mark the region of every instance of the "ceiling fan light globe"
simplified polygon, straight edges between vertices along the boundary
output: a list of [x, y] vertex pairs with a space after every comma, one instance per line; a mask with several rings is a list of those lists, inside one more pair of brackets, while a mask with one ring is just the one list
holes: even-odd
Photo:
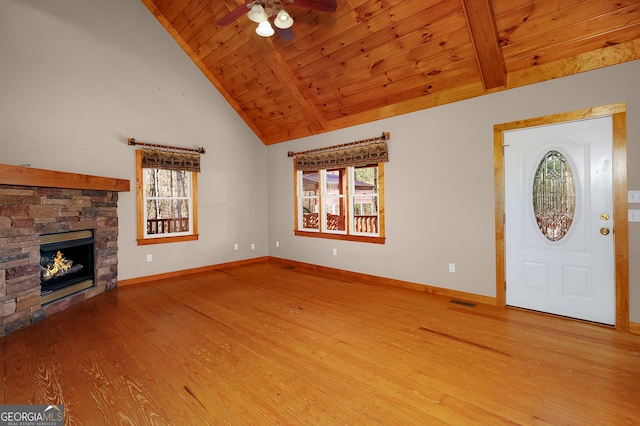
[[256, 33], [261, 36], [264, 37], [268, 37], [272, 36], [275, 32], [275, 31], [271, 26], [268, 20], [267, 20], [260, 22], [257, 28], [256, 29]]
[[278, 12], [278, 13], [275, 19], [274, 20], [274, 25], [279, 28], [282, 29], [287, 29], [291, 27], [293, 25], [294, 21], [292, 17], [286, 12], [287, 11], [283, 9]]
[[268, 16], [263, 7], [259, 4], [254, 4], [251, 9], [248, 13], [247, 15], [250, 20], [254, 22], [259, 23], [264, 22], [268, 20]]

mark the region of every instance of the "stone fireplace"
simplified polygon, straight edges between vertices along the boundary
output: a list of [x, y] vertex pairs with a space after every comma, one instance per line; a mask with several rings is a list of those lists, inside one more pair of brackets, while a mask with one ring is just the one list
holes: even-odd
[[[129, 191], [129, 180], [124, 180], [4, 165], [0, 165], [0, 337], [82, 302], [96, 295], [117, 287], [117, 247], [118, 227], [117, 206], [118, 192]], [[66, 250], [75, 257], [83, 259], [78, 261], [84, 270], [81, 275], [75, 274], [68, 287], [55, 280], [50, 287], [41, 274], [43, 257], [55, 257], [67, 243], [65, 234], [74, 236], [90, 245], [82, 250], [74, 247], [80, 244], [75, 242]], [[50, 290], [55, 287], [55, 291], [66, 288], [52, 297]], [[45, 250], [41, 253], [41, 244]]]

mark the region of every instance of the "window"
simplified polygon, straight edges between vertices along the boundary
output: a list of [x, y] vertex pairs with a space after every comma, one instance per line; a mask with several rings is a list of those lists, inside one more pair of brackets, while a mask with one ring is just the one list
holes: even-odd
[[383, 202], [383, 163], [357, 167], [349, 167], [309, 172], [300, 170], [296, 172], [297, 206], [296, 235], [340, 239], [369, 242], [384, 243], [384, 223], [381, 206]]
[[[171, 166], [177, 156], [187, 154], [162, 153], [153, 151], [139, 150], [136, 152], [137, 176], [138, 245], [142, 245], [194, 240], [198, 240], [197, 203], [197, 172]], [[166, 156], [172, 157], [172, 163], [165, 162], [163, 158], [157, 158]], [[146, 160], [145, 155], [153, 156], [153, 160]]]
[[[376, 243], [383, 244], [385, 240], [384, 225], [384, 164], [388, 159], [386, 142], [372, 145], [353, 147], [337, 150], [333, 147], [325, 151], [321, 150], [289, 154], [296, 157], [294, 178], [295, 192], [295, 235]], [[325, 163], [331, 166], [324, 167]]]

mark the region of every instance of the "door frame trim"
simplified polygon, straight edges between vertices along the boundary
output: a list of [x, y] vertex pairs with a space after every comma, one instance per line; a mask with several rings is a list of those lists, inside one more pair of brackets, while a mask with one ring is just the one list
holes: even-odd
[[494, 126], [494, 164], [496, 251], [496, 305], [506, 307], [506, 280], [505, 241], [505, 195], [503, 135], [506, 131], [544, 125], [561, 123], [591, 118], [611, 116], [613, 128], [613, 150], [612, 155], [614, 210], [614, 254], [616, 305], [616, 330], [629, 332], [629, 261], [628, 224], [627, 167], [627, 143], [626, 102], [609, 105], [500, 124]]

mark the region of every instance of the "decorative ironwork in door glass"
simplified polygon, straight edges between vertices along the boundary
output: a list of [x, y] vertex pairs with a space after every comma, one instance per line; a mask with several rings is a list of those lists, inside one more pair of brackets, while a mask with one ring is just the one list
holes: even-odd
[[533, 207], [537, 225], [544, 236], [551, 241], [559, 241], [568, 233], [574, 218], [576, 199], [576, 190], [573, 172], [567, 158], [558, 151], [552, 150], [545, 154], [535, 173], [533, 184]]

